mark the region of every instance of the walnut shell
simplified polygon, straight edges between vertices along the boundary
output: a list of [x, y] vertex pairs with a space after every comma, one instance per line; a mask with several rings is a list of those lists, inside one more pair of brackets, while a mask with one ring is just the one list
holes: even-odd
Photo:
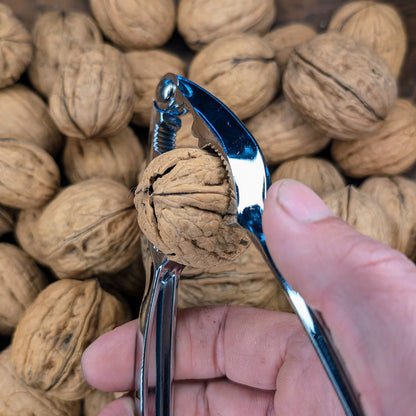
[[133, 82], [129, 66], [124, 55], [115, 48], [106, 44], [90, 44], [84, 46], [82, 50], [77, 49], [72, 52], [62, 69], [59, 77], [54, 84], [49, 101], [51, 115], [61, 132], [70, 137], [76, 137], [81, 139], [114, 135], [127, 126], [133, 114], [134, 98]]
[[37, 93], [22, 84], [18, 84], [0, 91], [0, 137], [9, 137], [35, 144], [41, 147], [54, 157], [60, 150], [63, 142], [61, 134], [50, 116], [48, 106]]
[[381, 3], [373, 1], [353, 1], [345, 4], [338, 8], [330, 21], [328, 29], [335, 30], [352, 37], [356, 40], [364, 43], [373, 48], [387, 63], [395, 77], [398, 78], [407, 50], [407, 35], [405, 26], [401, 16], [397, 10], [393, 5]]
[[109, 178], [120, 182], [129, 188], [131, 188], [137, 185], [137, 179], [141, 166], [144, 162], [144, 149], [138, 138], [130, 127], [126, 127], [118, 133], [116, 135], [102, 138], [96, 138], [92, 140], [81, 140], [74, 138], [68, 138], [64, 147], [62, 162], [65, 174], [71, 183], [75, 183], [92, 178]]
[[0, 55], [0, 89], [14, 84], [18, 80], [28, 66], [32, 58], [33, 52], [32, 38], [30, 34], [23, 24], [14, 14], [11, 8], [3, 4], [0, 4], [0, 36], [1, 40]]
[[171, 259], [183, 264], [201, 268], [206, 268], [232, 260], [249, 246], [249, 240], [245, 231], [234, 223], [236, 219], [236, 203], [226, 170], [218, 156], [201, 149], [191, 149], [179, 148], [162, 154], [151, 161], [144, 171], [135, 193], [135, 203], [138, 213], [138, 223], [144, 235], [161, 251], [170, 255]]
[[276, 60], [279, 67], [282, 72], [285, 70], [290, 55], [295, 47], [313, 38], [317, 33], [315, 29], [311, 25], [303, 23], [290, 23], [275, 28], [266, 34], [264, 37], [271, 45], [275, 51]]
[[135, 94], [135, 99], [134, 112], [132, 122], [143, 127], [148, 127], [150, 122], [150, 117], [153, 106], [153, 100], [155, 96], [155, 90], [161, 78], [168, 73], [172, 73], [185, 76], [185, 69], [186, 65], [184, 60], [172, 53], [159, 49], [135, 51], [126, 53], [126, 57], [131, 69], [134, 84]]
[[11, 358], [18, 376], [22, 378], [28, 386], [47, 392], [51, 396], [64, 400], [77, 400], [86, 396], [92, 389], [84, 379], [81, 367], [81, 356], [87, 346], [100, 335], [125, 322], [129, 318], [129, 314], [122, 302], [100, 288], [98, 281], [94, 280], [84, 281], [65, 279], [51, 283], [45, 288], [28, 308], [16, 327], [11, 346]]
[[54, 196], [58, 189], [60, 181], [60, 176], [59, 169], [53, 158], [45, 151], [38, 146], [13, 139], [0, 138], [0, 203], [7, 206], [24, 209], [38, 207], [44, 205]]
[[39, 268], [31, 257], [15, 245], [7, 243], [0, 243], [0, 334], [5, 335], [10, 335], [13, 331], [25, 310], [33, 301], [41, 290], [46, 286], [47, 282], [43, 273]]
[[69, 186], [64, 189], [51, 201], [46, 205], [38, 219], [35, 235], [36, 241], [41, 251], [42, 261], [50, 267], [59, 278], [73, 278], [83, 279], [103, 273], [115, 273], [130, 265], [135, 258], [140, 247], [140, 234], [136, 219], [136, 212], [134, 208], [132, 195], [126, 187], [120, 183], [109, 179], [98, 178], [84, 181]]
[[90, 0], [91, 11], [104, 34], [115, 44], [126, 50], [137, 49], [147, 49], [161, 46], [167, 42], [174, 32], [175, 24], [176, 5], [174, 0], [123, 0], [122, 2], [115, 0]]
[[15, 231], [15, 237], [20, 247], [40, 264], [46, 266], [46, 263], [42, 260], [41, 249], [38, 245], [37, 236], [37, 227], [38, 219], [41, 214], [43, 206], [39, 208], [24, 209], [19, 211], [16, 222]]
[[272, 173], [271, 178], [272, 182], [276, 182], [278, 180], [287, 178], [296, 180], [308, 186], [322, 198], [326, 194], [342, 189], [346, 184], [346, 182], [342, 175], [337, 169], [331, 161], [325, 159], [314, 157], [302, 157], [285, 161]]
[[89, 394], [85, 397], [83, 405], [83, 416], [98, 416], [103, 407], [115, 399], [115, 394], [112, 392], [105, 392], [98, 390], [94, 390]]
[[246, 126], [255, 138], [261, 149], [265, 159], [268, 164], [275, 164], [284, 161], [293, 157], [315, 154], [327, 146], [330, 141], [330, 137], [315, 129], [300, 116], [284, 97], [280, 97], [246, 122]]
[[394, 239], [392, 243], [392, 247], [400, 251], [413, 260], [416, 260], [416, 212], [415, 208], [416, 202], [416, 183], [411, 179], [399, 176], [385, 177], [375, 176], [366, 179], [360, 186], [361, 191], [372, 196], [384, 209], [387, 214], [390, 218], [394, 227], [393, 234]]
[[66, 61], [71, 51], [85, 44], [102, 42], [102, 35], [95, 22], [88, 14], [80, 12], [67, 12], [63, 11], [50, 11], [41, 13], [35, 21], [32, 33], [35, 49], [33, 59], [29, 67], [28, 73], [30, 81], [39, 93], [46, 97], [50, 95], [54, 82], [58, 77], [62, 66]]
[[315, 36], [309, 41], [296, 47], [290, 57], [283, 79], [283, 89], [286, 97], [296, 110], [315, 127], [338, 139], [349, 140], [360, 139], [362, 135], [376, 131], [386, 118], [397, 98], [397, 87], [395, 79], [385, 61], [369, 47], [356, 41], [350, 37], [336, 32], [329, 32]]
[[81, 405], [80, 401], [64, 401], [51, 397], [45, 392], [28, 387], [24, 381], [20, 379], [15, 372], [11, 359], [11, 349], [7, 348], [0, 353], [0, 414], [3, 416], [65, 416], [79, 416], [81, 411]]
[[278, 91], [280, 79], [280, 72], [274, 58], [274, 52], [268, 42], [257, 35], [245, 34], [234, 34], [216, 40], [209, 44], [196, 54], [190, 64], [188, 75], [190, 79], [206, 89], [226, 104], [240, 119], [247, 119], [263, 109], [271, 101]]
[[395, 105], [380, 129], [373, 134], [365, 135], [361, 140], [348, 142], [333, 140], [331, 147], [331, 154], [333, 159], [345, 174], [352, 177], [363, 177], [373, 175], [394, 175], [402, 173], [412, 166], [416, 160], [416, 106], [411, 101], [403, 99], [398, 99]]
[[15, 215], [14, 211], [10, 208], [6, 207], [0, 205], [0, 237], [4, 235], [5, 234], [12, 232], [14, 230], [15, 222]]
[[394, 241], [392, 222], [383, 208], [374, 198], [363, 192], [351, 185], [348, 185], [341, 189], [325, 195], [322, 199], [332, 211], [336, 215], [346, 222], [362, 234], [386, 244], [392, 246]]
[[182, 273], [178, 291], [178, 308], [184, 308], [220, 305], [241, 305], [273, 310], [291, 311], [289, 304], [274, 275], [255, 245], [251, 244], [248, 249], [235, 258], [233, 262], [203, 270], [187, 266]]
[[244, 32], [262, 35], [268, 31], [274, 22], [276, 15], [276, 8], [274, 0], [248, 0], [244, 1], [222, 0], [201, 1], [195, 0], [181, 0], [178, 7], [177, 22], [178, 30], [186, 42], [191, 49], [197, 50], [217, 39], [233, 33], [240, 33]]

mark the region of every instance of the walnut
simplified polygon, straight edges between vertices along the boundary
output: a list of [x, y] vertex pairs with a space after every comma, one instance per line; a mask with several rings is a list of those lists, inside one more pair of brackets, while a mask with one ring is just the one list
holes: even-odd
[[251, 244], [249, 248], [229, 263], [202, 270], [187, 266], [182, 273], [178, 291], [178, 308], [184, 308], [230, 304], [255, 307], [272, 310], [292, 311], [289, 304], [273, 273], [254, 244]]
[[49, 201], [57, 191], [60, 183], [60, 175], [58, 166], [52, 157], [44, 150], [36, 145], [13, 139], [0, 138], [0, 203], [7, 206], [24, 209], [41, 206]]
[[124, 304], [113, 296], [101, 289], [97, 280], [82, 281], [70, 279], [65, 279], [60, 281], [53, 282], [44, 289], [27, 309], [17, 326], [11, 343], [11, 358], [16, 370], [17, 375], [22, 378], [28, 386], [47, 392], [51, 396], [63, 400], [77, 400], [86, 396], [92, 389], [84, 379], [81, 367], [81, 356], [86, 347], [100, 335], [125, 322], [129, 317], [129, 313]]
[[14, 230], [15, 222], [15, 213], [13, 209], [6, 207], [0, 205], [0, 237], [4, 235], [5, 234], [12, 232]]
[[398, 77], [407, 51], [407, 35], [405, 26], [401, 16], [393, 5], [386, 4], [373, 1], [353, 1], [345, 4], [340, 7], [331, 18], [329, 25], [329, 30], [335, 30], [352, 37], [356, 40], [365, 43], [376, 51], [387, 63], [396, 78]]
[[309, 41], [296, 47], [290, 57], [283, 79], [283, 89], [286, 97], [296, 110], [315, 127], [338, 139], [350, 140], [359, 139], [362, 135], [373, 132], [379, 128], [397, 99], [397, 87], [395, 79], [384, 60], [380, 57], [369, 47], [356, 41], [350, 37], [336, 32], [329, 32], [314, 37]]
[[167, 42], [174, 32], [175, 26], [175, 19], [176, 9], [175, 0], [124, 0], [121, 2], [117, 0], [90, 0], [90, 4], [91, 10], [101, 29], [108, 38], [115, 44], [126, 50], [137, 49], [147, 49], [161, 46]]
[[272, 173], [271, 178], [272, 182], [276, 182], [278, 180], [287, 178], [296, 180], [308, 186], [321, 197], [322, 197], [326, 194], [342, 189], [346, 185], [346, 181], [331, 161], [322, 158], [314, 157], [301, 157], [294, 159], [285, 161]]
[[31, 257], [15, 245], [7, 243], [0, 243], [0, 334], [5, 335], [11, 335], [18, 322], [22, 316], [26, 308], [36, 297], [41, 290], [46, 286], [47, 282], [43, 273], [39, 268]]
[[65, 174], [71, 183], [74, 183], [93, 178], [106, 177], [120, 182], [129, 188], [137, 185], [137, 179], [141, 166], [144, 162], [144, 149], [138, 138], [130, 127], [126, 127], [118, 133], [116, 135], [102, 138], [96, 138], [92, 140], [80, 140], [76, 138], [68, 138], [64, 148], [62, 162]]
[[392, 221], [393, 227], [393, 239], [392, 246], [406, 255], [414, 261], [416, 258], [416, 246], [415, 242], [416, 230], [416, 212], [415, 208], [416, 198], [416, 183], [412, 180], [408, 178], [400, 176], [383, 177], [379, 176], [375, 176], [366, 179], [360, 186], [360, 190], [365, 193], [371, 195], [374, 199], [378, 201]]
[[42, 261], [50, 267], [59, 278], [73, 278], [83, 279], [103, 273], [115, 273], [130, 265], [137, 255], [140, 245], [140, 234], [136, 219], [136, 212], [134, 208], [132, 195], [126, 187], [120, 183], [109, 179], [99, 178], [83, 181], [69, 186], [64, 189], [44, 207], [37, 221], [34, 234], [35, 242], [39, 246]]
[[61, 132], [70, 137], [76, 137], [81, 139], [114, 135], [127, 126], [133, 114], [134, 98], [133, 82], [129, 66], [124, 55], [113, 47], [107, 44], [88, 44], [81, 50], [77, 49], [72, 52], [62, 69], [58, 78], [55, 82], [49, 99], [50, 113]]
[[31, 36], [21, 21], [16, 17], [11, 9], [4, 4], [0, 4], [0, 36], [1, 40], [0, 55], [0, 89], [14, 84], [19, 79], [31, 61], [33, 52], [33, 48]]
[[129, 62], [133, 78], [135, 93], [135, 101], [134, 112], [132, 122], [140, 126], [145, 127], [149, 126], [153, 100], [155, 95], [156, 88], [161, 78], [168, 72], [184, 76], [185, 74], [185, 61], [172, 53], [159, 49], [153, 49], [153, 50], [133, 51], [126, 53], [127, 62]]
[[201, 268], [206, 268], [231, 261], [248, 247], [249, 240], [244, 230], [236, 225], [230, 225], [236, 221], [236, 203], [229, 180], [229, 176], [218, 155], [199, 149], [178, 148], [163, 154], [152, 160], [146, 168], [135, 193], [135, 203], [138, 213], [138, 223], [144, 235], [159, 249], [169, 255], [171, 259], [183, 264]]
[[268, 42], [256, 35], [246, 34], [234, 34], [216, 40], [209, 44], [196, 54], [190, 64], [188, 77], [224, 102], [240, 119], [247, 119], [266, 107], [276, 94], [279, 87], [280, 73], [274, 58], [274, 52]]
[[416, 160], [416, 107], [411, 101], [403, 99], [398, 99], [392, 110], [379, 130], [372, 134], [365, 135], [361, 140], [348, 142], [333, 140], [331, 148], [331, 154], [333, 159], [345, 174], [352, 177], [363, 177], [373, 175], [395, 175], [403, 172], [412, 166]]
[[64, 63], [65, 63], [71, 51], [85, 44], [102, 42], [102, 37], [101, 33], [93, 19], [85, 13], [79, 12], [67, 12], [63, 11], [51, 11], [45, 12], [39, 15], [34, 24], [33, 31], [33, 41], [35, 49], [33, 59], [29, 67], [28, 75], [32, 84], [43, 96], [48, 97]]
[[51, 397], [46, 392], [31, 388], [22, 380], [16, 375], [11, 358], [11, 350], [9, 346], [8, 348], [0, 352], [0, 414], [3, 416], [65, 416], [79, 416], [81, 411], [81, 405], [80, 401], [64, 401]]
[[315, 29], [311, 25], [303, 23], [290, 23], [275, 28], [266, 34], [264, 38], [269, 41], [275, 52], [276, 60], [282, 72], [285, 70], [290, 55], [295, 47], [313, 38], [317, 33]]
[[373, 239], [392, 246], [394, 238], [393, 233], [393, 226], [391, 221], [384, 209], [374, 198], [363, 192], [351, 185], [348, 185], [341, 189], [325, 195], [323, 199], [329, 208], [339, 217], [361, 233]]
[[83, 407], [83, 416], [98, 416], [102, 408], [109, 403], [115, 399], [115, 394], [112, 392], [105, 392], [98, 390], [94, 390], [89, 394], [85, 397]]
[[38, 208], [24, 209], [19, 211], [16, 222], [15, 231], [15, 237], [20, 247], [40, 264], [46, 266], [46, 263], [42, 261], [41, 249], [38, 245], [37, 238], [37, 221], [42, 211], [43, 207]]
[[330, 141], [330, 137], [315, 129], [300, 116], [284, 97], [280, 97], [267, 106], [267, 107], [246, 122], [246, 126], [255, 138], [261, 149], [268, 164], [275, 164], [286, 160], [293, 157], [314, 154], [325, 148]]
[[244, 32], [262, 35], [268, 31], [274, 22], [276, 15], [276, 8], [274, 0], [248, 0], [244, 1], [222, 0], [201, 1], [193, 0], [181, 0], [178, 7], [177, 24], [179, 32], [185, 40], [188, 46], [192, 49], [197, 50], [217, 39], [233, 33], [240, 33]]
[[62, 137], [55, 124], [50, 116], [48, 106], [37, 93], [22, 84], [18, 84], [0, 91], [0, 137], [9, 137], [35, 144], [41, 147], [54, 157], [60, 150], [63, 142]]

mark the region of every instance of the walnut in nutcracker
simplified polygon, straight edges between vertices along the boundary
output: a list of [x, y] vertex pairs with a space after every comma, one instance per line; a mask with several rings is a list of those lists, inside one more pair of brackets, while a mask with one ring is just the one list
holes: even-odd
[[71, 183], [75, 183], [93, 178], [109, 178], [121, 182], [130, 189], [137, 184], [137, 178], [144, 160], [144, 150], [142, 145], [132, 129], [128, 127], [126, 127], [114, 136], [100, 138], [96, 138], [92, 140], [80, 140], [76, 138], [68, 138], [64, 147], [62, 162], [65, 174]]
[[299, 113], [316, 128], [335, 138], [343, 140], [358, 140], [365, 134], [369, 134], [379, 129], [391, 110], [397, 98], [397, 88], [396, 81], [390, 69], [385, 62], [373, 49], [362, 43], [356, 41], [350, 37], [336, 32], [329, 32], [316, 36], [307, 42], [295, 47], [290, 57], [283, 79], [283, 88], [286, 98]]
[[60, 174], [58, 166], [52, 157], [44, 150], [36, 145], [13, 139], [0, 138], [0, 203], [6, 206], [22, 209], [39, 207], [47, 203], [55, 194], [58, 190], [60, 182]]
[[33, 59], [29, 67], [28, 74], [31, 82], [35, 89], [45, 97], [48, 97], [63, 65], [66, 61], [71, 51], [84, 45], [90, 43], [98, 43], [102, 42], [102, 37], [101, 33], [93, 19], [86, 13], [72, 11], [67, 12], [63, 11], [48, 11], [39, 15], [34, 24], [32, 33], [34, 46], [34, 54]]
[[260, 112], [246, 122], [247, 129], [252, 133], [260, 147], [267, 163], [273, 165], [286, 160], [295, 157], [314, 154], [325, 148], [330, 141], [330, 137], [322, 132], [315, 129], [301, 117], [299, 113], [295, 110], [284, 97], [279, 97]]
[[231, 261], [249, 247], [249, 240], [244, 230], [238, 226], [234, 225], [236, 213], [236, 203], [226, 170], [219, 156], [206, 150], [179, 148], [163, 154], [152, 160], [146, 168], [135, 193], [135, 205], [138, 212], [138, 223], [144, 235], [161, 251], [170, 255], [171, 259], [183, 264], [201, 268], [205, 268]]
[[393, 225], [393, 241], [392, 246], [406, 255], [414, 261], [416, 258], [416, 212], [415, 208], [416, 204], [416, 183], [411, 179], [401, 176], [374, 176], [366, 179], [360, 186], [361, 191], [371, 196], [380, 203], [391, 220]]
[[11, 335], [18, 322], [27, 308], [46, 285], [47, 281], [43, 273], [30, 256], [18, 247], [12, 244], [6, 243], [0, 243], [0, 334], [5, 335]]
[[358, 1], [348, 2], [340, 7], [331, 18], [328, 29], [337, 31], [352, 37], [357, 40], [365, 43], [374, 49], [386, 62], [392, 71], [395, 77], [398, 77], [407, 51], [407, 35], [404, 23], [397, 9], [391, 4], [364, 0], [366, 1]]
[[140, 126], [145, 127], [149, 126], [153, 100], [156, 88], [161, 78], [168, 72], [184, 76], [186, 65], [183, 59], [176, 55], [161, 49], [153, 49], [151, 50], [133, 51], [126, 53], [126, 58], [130, 65], [134, 83], [135, 95], [135, 99], [134, 112], [132, 122]]
[[77, 400], [86, 396], [92, 389], [84, 378], [81, 367], [81, 356], [87, 346], [100, 335], [125, 322], [129, 317], [129, 313], [123, 302], [101, 289], [97, 280], [84, 281], [69, 279], [65, 279], [51, 283], [45, 288], [28, 308], [16, 327], [11, 346], [11, 358], [17, 374], [28, 386], [47, 392], [51, 396], [63, 400]]
[[0, 90], [0, 137], [9, 137], [35, 144], [41, 147], [53, 156], [59, 152], [63, 143], [62, 136], [50, 116], [48, 106], [36, 92], [22, 84], [16, 84], [16, 85]]
[[176, 4], [174, 0], [125, 0], [121, 1], [115, 0], [90, 0], [90, 5], [92, 13], [104, 34], [116, 45], [126, 50], [139, 49], [148, 49], [164, 45], [173, 34], [175, 27]]
[[394, 242], [393, 227], [391, 220], [381, 205], [374, 198], [351, 185], [348, 185], [343, 188], [325, 195], [322, 199], [332, 211], [336, 215], [346, 222], [362, 234], [381, 242], [392, 246]]
[[289, 304], [273, 273], [254, 244], [251, 244], [248, 249], [239, 255], [231, 262], [207, 269], [199, 269], [187, 266], [182, 272], [178, 292], [178, 307], [183, 308], [219, 305], [233, 305], [248, 306], [272, 310], [291, 311]]
[[311, 25], [304, 23], [290, 23], [275, 28], [269, 32], [264, 36], [266, 40], [268, 40], [275, 51], [276, 60], [282, 72], [285, 70], [290, 55], [295, 47], [313, 38], [317, 33], [315, 29]]
[[332, 142], [331, 151], [332, 158], [346, 175], [353, 177], [364, 177], [372, 175], [395, 175], [404, 172], [416, 162], [416, 106], [409, 100], [399, 98], [396, 102], [392, 110], [379, 130], [371, 134], [363, 135], [361, 140], [348, 142], [335, 140]]
[[28, 66], [32, 58], [33, 52], [33, 47], [31, 35], [20, 20], [15, 16], [11, 8], [4, 4], [0, 4], [0, 36], [1, 40], [0, 49], [0, 89], [14, 84], [19, 79]]
[[256, 35], [248, 34], [232, 34], [214, 41], [207, 45], [196, 54], [190, 64], [188, 75], [190, 79], [203, 87], [222, 101], [241, 119], [247, 119], [263, 109], [274, 97], [278, 91], [280, 79], [280, 72], [274, 58], [274, 51], [266, 40]]
[[247, 0], [243, 1], [227, 0], [213, 0], [209, 1], [189, 0], [183, 0], [179, 2], [177, 18], [178, 31], [191, 49], [197, 50], [217, 39], [233, 33], [241, 33], [245, 32], [261, 35], [265, 34], [270, 28], [274, 22], [276, 15], [276, 8], [274, 0]]
[[81, 50], [77, 49], [72, 52], [62, 69], [58, 78], [55, 82], [49, 100], [49, 105], [51, 116], [62, 133], [68, 136], [83, 139], [114, 135], [127, 126], [133, 114], [134, 98], [133, 82], [130, 68], [124, 55], [110, 44], [88, 44]]
[[52, 200], [43, 209], [36, 222], [36, 226], [34, 235], [35, 243], [39, 247], [42, 263], [47, 264], [59, 278], [71, 278], [84, 279], [104, 273], [115, 273], [130, 265], [137, 255], [140, 245], [140, 234], [136, 219], [136, 213], [131, 192], [122, 184], [113, 180], [101, 178], [96, 178], [74, 184], [65, 188]]
[[345, 179], [332, 162], [326, 159], [315, 157], [300, 157], [283, 162], [272, 174], [271, 177], [272, 182], [283, 179], [294, 179], [308, 186], [322, 198], [326, 194], [342, 189], [346, 184]]
[[80, 401], [67, 401], [59, 400], [42, 391], [29, 387], [16, 373], [11, 358], [11, 348], [9, 347], [0, 352], [0, 414], [3, 416], [31, 416], [35, 415], [40, 416], [79, 416], [81, 411], [81, 405]]

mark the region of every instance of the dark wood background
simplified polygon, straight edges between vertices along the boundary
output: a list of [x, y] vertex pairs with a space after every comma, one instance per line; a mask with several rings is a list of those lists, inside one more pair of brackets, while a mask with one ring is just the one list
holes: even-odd
[[[310, 23], [319, 31], [324, 31], [332, 14], [337, 7], [346, 2], [345, 0], [276, 0], [278, 13], [277, 18], [276, 25], [280, 25], [288, 22], [299, 21], [304, 21]], [[399, 82], [401, 96], [411, 98], [416, 103], [416, 0], [390, 0], [389, 3], [397, 7], [404, 19], [408, 31], [409, 41], [407, 58], [405, 62]], [[3, 0], [3, 2], [11, 7], [19, 18], [22, 19], [29, 29], [32, 27], [34, 21], [40, 12], [52, 9], [58, 10], [63, 9], [67, 11], [74, 10], [90, 12], [88, 0]], [[175, 40], [178, 42], [178, 35]], [[180, 44], [180, 49], [184, 46]]]

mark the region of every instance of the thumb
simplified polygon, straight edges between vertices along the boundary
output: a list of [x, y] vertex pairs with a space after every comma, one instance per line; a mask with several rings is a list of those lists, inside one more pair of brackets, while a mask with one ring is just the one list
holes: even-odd
[[415, 273], [415, 266], [407, 257], [385, 245], [361, 234], [337, 217], [311, 189], [294, 180], [283, 180], [273, 184], [267, 195], [263, 217], [263, 225], [267, 246], [278, 268], [295, 290], [299, 291], [310, 305], [319, 309], [325, 306], [328, 296], [345, 298], [355, 303], [360, 300], [365, 300], [368, 294], [361, 291], [388, 289], [397, 284], [398, 276]]
[[[267, 194], [263, 216], [263, 227], [267, 246], [279, 270], [291, 286], [298, 291], [311, 307], [321, 312], [359, 392], [363, 395], [363, 399], [371, 397], [373, 410], [386, 407], [382, 403], [388, 398], [376, 393], [381, 385], [385, 396], [391, 395], [388, 391], [389, 380], [402, 380], [408, 369], [395, 365], [393, 369], [388, 367], [388, 361], [403, 349], [409, 348], [408, 355], [416, 344], [415, 330], [416, 326], [414, 299], [416, 295], [416, 273], [414, 264], [402, 254], [381, 243], [364, 236], [335, 216], [317, 195], [307, 187], [292, 180], [283, 180], [273, 184]], [[410, 340], [411, 347], [403, 347], [401, 339]], [[414, 386], [415, 382], [409, 379], [409, 383]], [[410, 311], [414, 312], [409, 320]]]

